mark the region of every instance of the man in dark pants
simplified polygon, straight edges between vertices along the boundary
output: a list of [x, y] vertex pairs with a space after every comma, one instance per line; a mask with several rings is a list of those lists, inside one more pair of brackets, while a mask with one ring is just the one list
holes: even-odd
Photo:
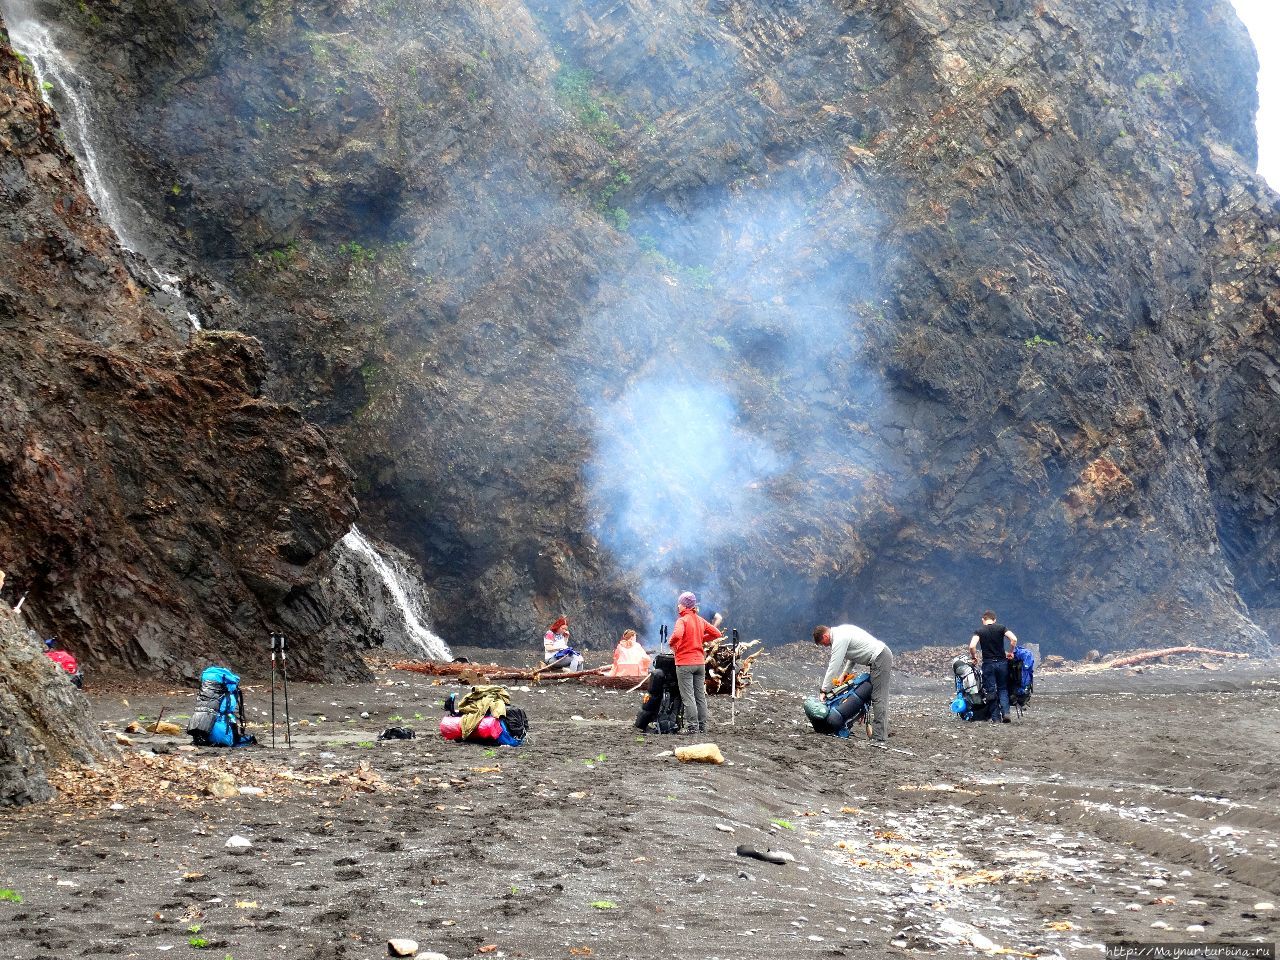
[[[997, 621], [996, 613], [988, 609], [982, 616], [982, 624], [971, 638], [969, 646], [972, 662], [978, 664], [977, 654], [980, 647], [982, 652], [982, 663], [981, 668], [984, 690], [989, 702], [998, 695], [998, 704], [994, 704], [990, 718], [992, 722], [1010, 723], [1008, 679], [1008, 663], [1017, 647], [1018, 640], [1015, 634]], [[1010, 644], [1006, 649], [1005, 640]]]

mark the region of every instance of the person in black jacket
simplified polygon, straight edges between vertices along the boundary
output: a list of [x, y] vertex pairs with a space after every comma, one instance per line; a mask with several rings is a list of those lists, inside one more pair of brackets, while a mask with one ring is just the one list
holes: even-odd
[[984, 689], [988, 701], [994, 705], [990, 717], [992, 722], [1011, 723], [1009, 714], [1008, 663], [1012, 658], [1018, 642], [1016, 635], [997, 620], [996, 614], [988, 609], [982, 616], [982, 624], [971, 638], [969, 648], [972, 661], [976, 667], [978, 663], [978, 649], [982, 651], [981, 669]]

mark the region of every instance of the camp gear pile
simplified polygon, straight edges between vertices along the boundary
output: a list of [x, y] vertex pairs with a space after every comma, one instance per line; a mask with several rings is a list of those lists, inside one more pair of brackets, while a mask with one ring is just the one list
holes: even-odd
[[804, 710], [816, 732], [846, 738], [857, 725], [866, 723], [868, 709], [872, 701], [873, 691], [870, 673], [863, 673], [851, 678], [841, 678], [828, 698], [808, 697], [804, 703]]
[[196, 707], [188, 724], [187, 731], [196, 746], [238, 747], [257, 743], [254, 737], [245, 734], [243, 716], [244, 708], [239, 676], [222, 667], [211, 666], [202, 671], [200, 692], [197, 696]]
[[509, 746], [519, 746], [528, 734], [528, 720], [523, 710], [510, 706], [510, 697], [505, 687], [493, 685], [475, 686], [464, 695], [451, 694], [444, 703], [445, 716], [441, 718], [439, 728], [445, 740], [461, 740]]

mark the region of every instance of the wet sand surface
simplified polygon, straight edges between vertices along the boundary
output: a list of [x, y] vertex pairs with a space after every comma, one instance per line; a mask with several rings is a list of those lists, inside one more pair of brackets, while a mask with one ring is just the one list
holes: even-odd
[[[1218, 671], [1152, 670], [1140, 676], [1041, 674], [1027, 716], [1012, 725], [966, 724], [950, 717], [947, 679], [898, 677], [890, 749], [815, 735], [804, 718], [799, 697], [821, 668], [782, 656], [758, 669], [764, 684], [738, 703], [732, 727], [728, 699], [711, 699], [713, 730], [706, 738], [642, 736], [631, 725], [640, 696], [553, 683], [511, 693], [531, 715], [531, 738], [519, 749], [445, 743], [436, 733], [440, 700], [457, 686], [381, 666], [372, 685], [291, 684], [294, 749], [179, 752], [186, 738], [137, 734], [122, 766], [77, 779], [74, 796], [0, 818], [0, 886], [20, 894], [22, 903], [0, 902], [0, 958], [135, 957], [368, 959], [385, 956], [388, 937], [407, 937], [450, 957], [729, 958], [975, 956], [1000, 947], [1026, 956], [1102, 956], [1102, 943], [1123, 939], [1169, 941], [1277, 940], [1279, 929], [1280, 829], [1280, 669], [1273, 664]], [[119, 729], [140, 715], [183, 720], [193, 707], [195, 690], [152, 689], [93, 694], [98, 717]], [[685, 766], [663, 752], [704, 739], [717, 742], [729, 764]], [[777, 865], [736, 856], [738, 844], [787, 851], [795, 862]], [[376, 743], [377, 732], [392, 724], [413, 727], [418, 740]], [[251, 718], [265, 719], [267, 686], [248, 686]], [[237, 856], [224, 845], [235, 834], [254, 844]], [[222, 800], [206, 793], [219, 780], [236, 795]]]

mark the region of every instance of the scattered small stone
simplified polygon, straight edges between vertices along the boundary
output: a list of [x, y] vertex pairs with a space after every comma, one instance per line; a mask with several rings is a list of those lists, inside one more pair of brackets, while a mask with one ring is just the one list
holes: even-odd
[[795, 856], [784, 851], [767, 850], [762, 852], [748, 845], [739, 845], [735, 851], [738, 856], [750, 858], [780, 865], [795, 861]]
[[735, 832], [735, 828], [731, 826], [724, 824], [716, 823], [715, 828], [719, 831], [731, 834]]
[[231, 854], [240, 854], [248, 851], [253, 845], [249, 839], [239, 835], [234, 835], [225, 842], [224, 846]]
[[205, 790], [209, 795], [220, 798], [231, 798], [239, 795], [239, 790], [233, 778], [226, 774], [215, 774], [213, 780], [206, 786]]
[[1169, 929], [1169, 924], [1164, 921], [1159, 920], [1154, 922], [1150, 925], [1152, 929], [1160, 929], [1162, 930]]
[[1186, 932], [1192, 932], [1196, 933], [1205, 931], [1205, 926], [1198, 924], [1192, 924], [1185, 927]]
[[396, 938], [388, 940], [388, 955], [393, 956], [403, 957], [410, 956], [416, 956], [419, 946], [417, 942], [409, 939]]
[[111, 804], [108, 809], [115, 811], [122, 811], [127, 809], [125, 805], [121, 803], [116, 802]]
[[239, 795], [252, 796], [259, 796], [264, 794], [265, 792], [262, 788], [251, 786], [242, 786], [238, 788]]
[[1265, 901], [1263, 902], [1254, 903], [1253, 909], [1257, 911], [1271, 911], [1276, 909], [1274, 902]]
[[369, 719], [370, 715], [368, 711], [362, 711], [359, 715], [361, 719]]

